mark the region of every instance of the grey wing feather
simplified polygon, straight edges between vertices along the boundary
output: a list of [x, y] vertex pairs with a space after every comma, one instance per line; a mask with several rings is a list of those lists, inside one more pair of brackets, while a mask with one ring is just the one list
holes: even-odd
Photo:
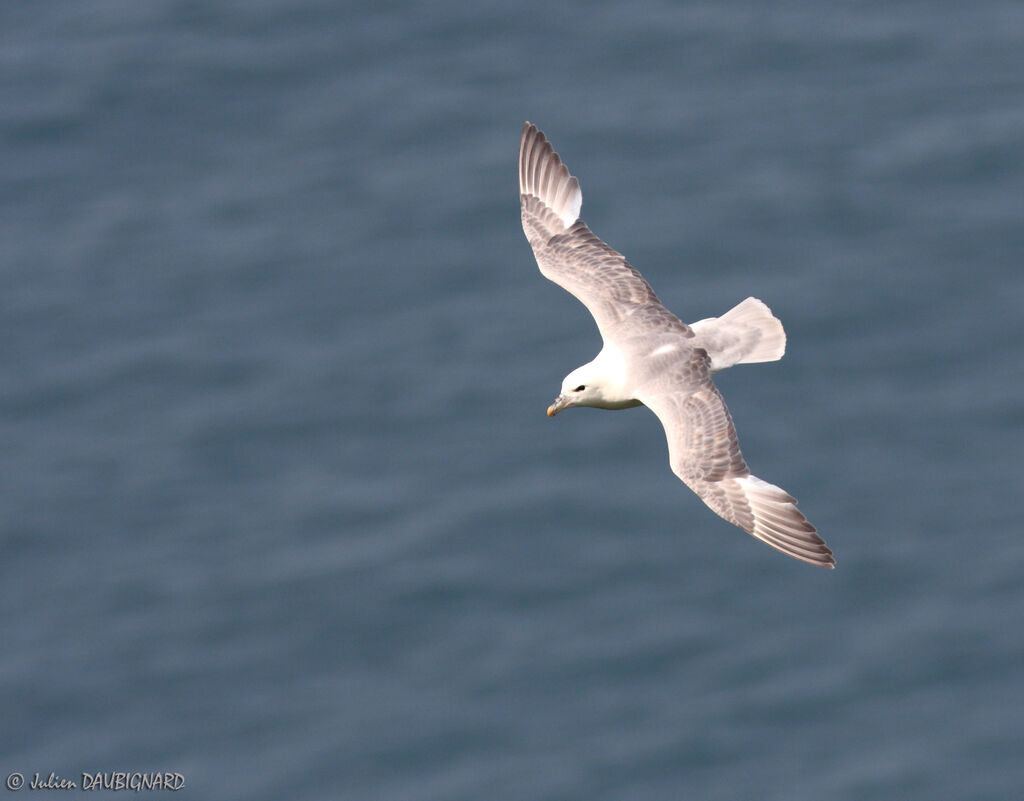
[[577, 297], [590, 310], [603, 336], [615, 325], [643, 310], [635, 321], [646, 325], [671, 328], [691, 336], [689, 328], [663, 306], [643, 276], [619, 253], [598, 238], [578, 216], [582, 198], [577, 179], [571, 175], [542, 132], [527, 121], [522, 132], [519, 163], [520, 196], [523, 228], [542, 274]]
[[835, 565], [832, 552], [797, 507], [796, 500], [782, 489], [752, 475], [741, 453], [734, 425], [723, 399], [710, 378], [710, 369], [705, 355], [702, 364], [690, 363], [685, 377], [677, 375], [671, 387], [652, 387], [637, 393], [637, 398], [650, 408], [660, 420], [667, 435], [671, 469], [717, 514], [773, 547], [790, 556], [815, 565], [831, 568]]

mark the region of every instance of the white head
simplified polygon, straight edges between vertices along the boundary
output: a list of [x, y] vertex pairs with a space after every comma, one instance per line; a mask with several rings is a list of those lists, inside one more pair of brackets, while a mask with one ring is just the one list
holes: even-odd
[[603, 376], [594, 361], [576, 369], [566, 376], [562, 383], [561, 393], [547, 410], [548, 416], [553, 417], [561, 410], [574, 406], [582, 406], [607, 407], [605, 401]]

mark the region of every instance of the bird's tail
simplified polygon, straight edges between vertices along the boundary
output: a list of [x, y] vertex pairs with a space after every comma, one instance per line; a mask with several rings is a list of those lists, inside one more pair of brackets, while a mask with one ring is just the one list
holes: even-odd
[[694, 345], [705, 349], [711, 358], [711, 371], [718, 371], [737, 364], [766, 362], [780, 359], [785, 351], [786, 337], [782, 324], [762, 301], [753, 297], [749, 297], [720, 317], [704, 319], [690, 325], [696, 336]]

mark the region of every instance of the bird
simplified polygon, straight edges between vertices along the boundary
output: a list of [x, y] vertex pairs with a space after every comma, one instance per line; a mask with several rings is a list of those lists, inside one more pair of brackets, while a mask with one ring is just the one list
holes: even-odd
[[760, 299], [748, 297], [723, 315], [686, 324], [662, 304], [647, 281], [622, 255], [596, 236], [580, 217], [582, 189], [542, 131], [527, 120], [522, 130], [519, 154], [519, 183], [522, 226], [542, 275], [574, 295], [592, 314], [602, 339], [602, 347], [596, 358], [570, 372], [562, 382], [560, 393], [546, 411], [549, 418], [573, 406], [617, 410], [643, 405], [652, 411], [665, 429], [671, 470], [716, 514], [780, 552], [807, 563], [830, 569], [836, 564], [833, 553], [799, 509], [795, 498], [781, 488], [753, 475], [741, 452], [734, 423], [711, 374], [738, 364], [769, 362], [782, 358], [787, 340], [781, 323]]

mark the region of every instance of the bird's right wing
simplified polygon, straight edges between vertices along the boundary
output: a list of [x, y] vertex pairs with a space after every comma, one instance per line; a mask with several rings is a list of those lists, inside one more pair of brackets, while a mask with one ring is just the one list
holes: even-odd
[[519, 178], [522, 224], [542, 274], [568, 291], [583, 303], [592, 314], [603, 336], [615, 325], [636, 314], [637, 322], [647, 326], [673, 329], [692, 337], [689, 328], [662, 305], [646, 280], [623, 256], [598, 238], [578, 216], [583, 199], [577, 179], [571, 175], [542, 132], [527, 121], [522, 132], [519, 161]]

